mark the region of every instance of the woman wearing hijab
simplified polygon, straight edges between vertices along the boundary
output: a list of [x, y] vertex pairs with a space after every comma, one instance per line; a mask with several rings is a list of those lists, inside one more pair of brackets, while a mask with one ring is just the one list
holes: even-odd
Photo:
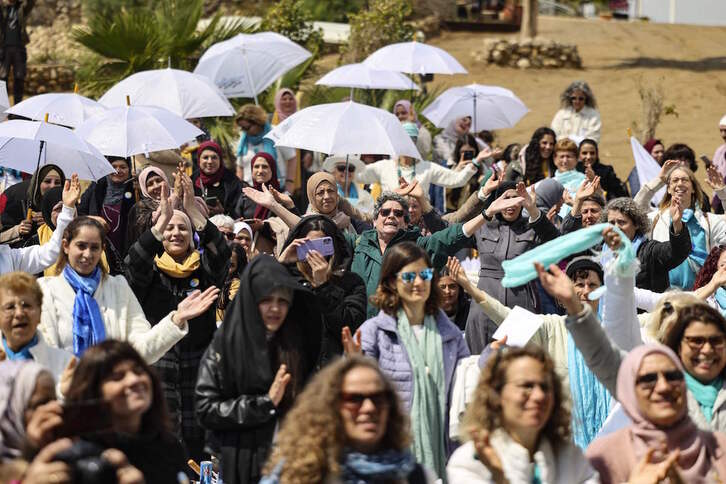
[[131, 177], [131, 167], [128, 159], [119, 157], [106, 157], [117, 172], [106, 176], [97, 182], [92, 183], [84, 193], [81, 199], [78, 209], [79, 215], [99, 216], [105, 220], [108, 226], [108, 230], [106, 236], [109, 243], [113, 245], [114, 249], [123, 256], [128, 248], [126, 237], [129, 214], [135, 202], [133, 181]]
[[438, 164], [443, 165], [455, 165], [458, 160], [454, 160], [453, 155], [456, 143], [459, 137], [466, 135], [470, 130], [472, 121], [470, 117], [461, 117], [453, 121], [439, 134], [433, 138], [433, 161]]
[[201, 195], [207, 206], [211, 215], [223, 213], [228, 214], [232, 213], [241, 195], [241, 183], [235, 176], [224, 167], [222, 147], [211, 139], [200, 144], [198, 150], [199, 171], [193, 182], [197, 193]]
[[[195, 203], [192, 183], [188, 176], [182, 174], [182, 182], [184, 211], [172, 210], [166, 189], [162, 194], [161, 212], [154, 226], [143, 234], [130, 249], [125, 262], [127, 266], [126, 277], [150, 324], [155, 327], [190, 293], [197, 290], [204, 291], [212, 287], [223, 288], [231, 251], [224, 237], [214, 224], [201, 213]], [[203, 432], [194, 418], [193, 388], [200, 359], [212, 339], [216, 326], [215, 304], [189, 322], [189, 333], [154, 365], [161, 377], [175, 429], [182, 437], [193, 459], [201, 459], [204, 442]], [[195, 231], [199, 234], [199, 243], [203, 251], [201, 255], [194, 247], [193, 235]]]
[[[277, 158], [285, 163], [285, 171], [286, 175], [285, 184], [285, 191], [291, 194], [298, 190], [302, 181], [300, 170], [301, 170], [300, 161], [300, 150], [282, 147], [276, 147]], [[271, 126], [276, 126], [293, 114], [298, 110], [297, 100], [293, 91], [288, 88], [282, 88], [276, 92], [274, 100], [275, 111], [273, 113], [270, 122]]]
[[[335, 177], [329, 173], [325, 172], [317, 172], [308, 179], [307, 186], [307, 193], [310, 204], [308, 208], [308, 213], [320, 214], [329, 217], [341, 231], [356, 234], [357, 232], [349, 216], [341, 209], [341, 199], [338, 193]], [[358, 220], [364, 220], [366, 217], [354, 210], [348, 210], [358, 215]]]
[[243, 274], [239, 293], [227, 310], [224, 321], [215, 335], [201, 362], [196, 387], [196, 414], [200, 422], [209, 432], [208, 446], [221, 458], [223, 480], [230, 483], [255, 483], [262, 477], [262, 468], [269, 454], [277, 425], [290, 408], [314, 370], [319, 357], [322, 323], [310, 291], [299, 284], [282, 265], [269, 256], [259, 255], [247, 266]]
[[[22, 246], [24, 240], [35, 234], [38, 226], [43, 223], [42, 215], [40, 211], [42, 196], [50, 189], [54, 187], [63, 187], [66, 180], [64, 173], [57, 165], [47, 164], [39, 168], [30, 179], [14, 185], [6, 189], [0, 197], [0, 207], [4, 206], [0, 220], [0, 225], [3, 229], [3, 239], [9, 242], [14, 247]], [[29, 211], [31, 212], [31, 217], [28, 221]]]
[[158, 216], [159, 203], [163, 186], [171, 191], [171, 186], [165, 172], [160, 168], [153, 166], [148, 166], [141, 171], [138, 177], [139, 190], [141, 193], [141, 197], [132, 208], [129, 213], [129, 220], [126, 239], [129, 246], [136, 242], [141, 234], [150, 228], [155, 222]]
[[[259, 152], [253, 156], [251, 161], [252, 181], [251, 186], [258, 191], [263, 191], [263, 185], [269, 190], [279, 191], [280, 187], [277, 175], [277, 165], [274, 159], [269, 153], [263, 152]], [[237, 204], [233, 212], [233, 217], [247, 219], [245, 220], [253, 219], [264, 220], [274, 215], [266, 208], [256, 203], [245, 195], [238, 198]]]
[[420, 154], [426, 159], [430, 159], [429, 157], [432, 147], [432, 138], [430, 133], [426, 127], [419, 121], [417, 113], [409, 100], [404, 99], [400, 99], [393, 106], [393, 112], [401, 122], [411, 122], [415, 123], [419, 131], [416, 142], [416, 146]]

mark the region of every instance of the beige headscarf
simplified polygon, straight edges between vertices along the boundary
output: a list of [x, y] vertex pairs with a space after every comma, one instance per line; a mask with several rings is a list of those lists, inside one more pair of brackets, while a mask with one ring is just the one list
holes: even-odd
[[[320, 171], [314, 174], [308, 179], [307, 186], [307, 192], [309, 203], [309, 208], [308, 212], [316, 213], [320, 214], [321, 213], [315, 203], [315, 193], [319, 185], [324, 182], [327, 182], [331, 184], [333, 188], [337, 190], [337, 184], [335, 179], [332, 174]], [[322, 214], [329, 216], [340, 230], [345, 230], [349, 229], [351, 222], [350, 217], [338, 209], [337, 205], [335, 209], [331, 214]]]

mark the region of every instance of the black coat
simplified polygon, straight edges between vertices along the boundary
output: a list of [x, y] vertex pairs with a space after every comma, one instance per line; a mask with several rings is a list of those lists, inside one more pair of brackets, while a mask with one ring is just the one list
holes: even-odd
[[[77, 210], [78, 215], [84, 215], [99, 216], [103, 218], [103, 203], [108, 185], [108, 177], [104, 177], [97, 182], [91, 184], [81, 197]], [[125, 191], [121, 206], [121, 211], [118, 229], [120, 232], [123, 243], [120, 247], [116, 247], [117, 252], [123, 256], [127, 253], [128, 248], [135, 240], [129, 241], [127, 238], [127, 226], [130, 212], [135, 203], [133, 180], [128, 180], [125, 184]]]
[[[604, 164], [598, 161], [592, 167], [593, 170], [596, 176], [600, 177], [600, 185], [606, 193], [607, 200], [622, 197], [628, 197], [629, 195], [628, 191], [624, 183], [617, 176], [612, 166]], [[585, 166], [583, 162], [577, 162], [577, 170], [583, 173], [585, 172]]]
[[[221, 201], [224, 208], [224, 213], [230, 215], [234, 214], [239, 199], [242, 195], [242, 182], [231, 172], [225, 168], [220, 184], [224, 191], [224, 199]], [[196, 182], [199, 176], [198, 172], [197, 175], [194, 179], [195, 187], [195, 195], [201, 196], [203, 199], [205, 195], [200, 188], [196, 186]]]
[[640, 270], [636, 277], [636, 286], [645, 289], [661, 293], [670, 287], [669, 276], [669, 271], [679, 266], [689, 255], [691, 248], [691, 239], [687, 228], [684, 224], [679, 234], [675, 234], [671, 225], [670, 232], [670, 238], [668, 242], [662, 242], [651, 240], [644, 241], [638, 249], [637, 256], [640, 263]]

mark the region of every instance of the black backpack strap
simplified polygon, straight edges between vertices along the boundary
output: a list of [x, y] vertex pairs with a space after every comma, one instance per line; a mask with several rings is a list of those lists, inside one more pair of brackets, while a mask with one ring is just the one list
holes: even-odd
[[408, 484], [426, 484], [426, 478], [424, 470], [420, 463], [416, 463], [415, 467], [408, 477]]

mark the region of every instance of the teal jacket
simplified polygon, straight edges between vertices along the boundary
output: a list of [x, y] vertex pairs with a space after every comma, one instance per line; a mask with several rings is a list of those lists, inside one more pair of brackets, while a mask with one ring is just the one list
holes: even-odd
[[[461, 249], [470, 246], [470, 239], [464, 235], [461, 224], [452, 224], [447, 228], [439, 231], [429, 236], [422, 236], [418, 227], [410, 227], [397, 233], [387, 247], [403, 241], [413, 241], [419, 246], [425, 249], [431, 258], [435, 269], [440, 270], [445, 266], [448, 256], [452, 256]], [[352, 271], [360, 276], [365, 281], [367, 298], [374, 295], [378, 285], [383, 257], [379, 246], [377, 233], [376, 229], [370, 229], [359, 235], [345, 233], [346, 239], [353, 251]], [[367, 318], [375, 316], [379, 310], [368, 302], [367, 311]]]

